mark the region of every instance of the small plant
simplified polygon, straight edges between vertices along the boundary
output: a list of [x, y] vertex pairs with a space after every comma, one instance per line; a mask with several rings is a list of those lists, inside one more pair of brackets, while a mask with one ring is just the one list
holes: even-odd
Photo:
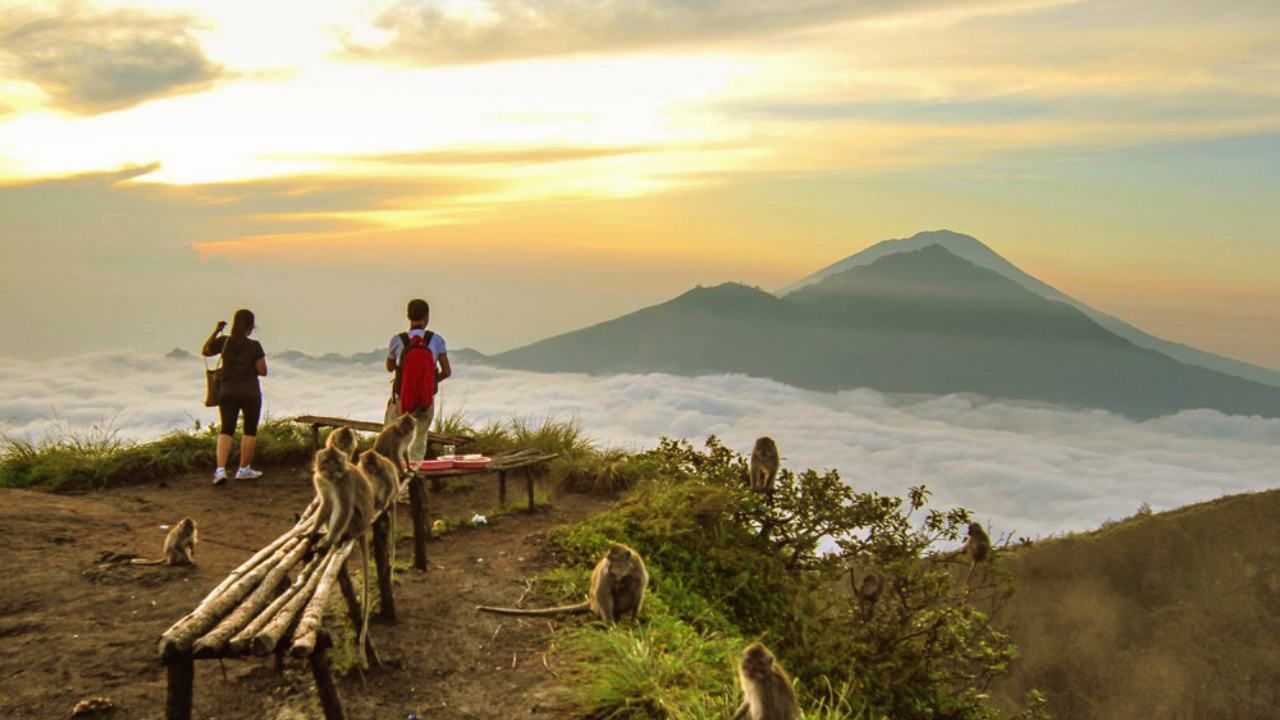
[[558, 488], [565, 491], [598, 494], [612, 494], [634, 488], [641, 480], [653, 477], [657, 470], [657, 464], [653, 461], [619, 449], [611, 449], [600, 451], [592, 451], [573, 458], [557, 460], [552, 467], [552, 475], [559, 478]]

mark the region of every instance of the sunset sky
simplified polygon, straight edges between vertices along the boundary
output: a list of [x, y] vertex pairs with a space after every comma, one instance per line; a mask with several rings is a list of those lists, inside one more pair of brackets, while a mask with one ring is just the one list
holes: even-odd
[[348, 352], [376, 347], [403, 324], [403, 301], [423, 294], [451, 345], [495, 352], [662, 301], [692, 286], [735, 280], [772, 290], [878, 241], [943, 227], [970, 234], [1057, 289], [1163, 337], [1267, 366], [1280, 363], [1280, 2], [1265, 0], [533, 0], [0, 2], [0, 320], [8, 330], [0, 354], [28, 357], [99, 349], [196, 347], [213, 323], [242, 305], [255, 309], [266, 349]]

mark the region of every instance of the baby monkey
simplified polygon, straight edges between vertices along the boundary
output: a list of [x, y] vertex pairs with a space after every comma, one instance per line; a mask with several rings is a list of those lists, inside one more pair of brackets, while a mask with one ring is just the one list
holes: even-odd
[[195, 521], [189, 517], [184, 517], [168, 531], [165, 540], [163, 550], [164, 557], [156, 560], [147, 560], [135, 558], [130, 562], [140, 565], [189, 565], [194, 564], [194, 554], [196, 545], [198, 541], [198, 534]]
[[412, 461], [409, 450], [417, 431], [417, 422], [411, 414], [404, 414], [383, 429], [375, 439], [373, 449], [403, 469], [409, 468]]
[[326, 440], [325, 448], [335, 448], [341, 451], [349, 458], [354, 458], [358, 441], [355, 433], [351, 428], [343, 427], [335, 430], [329, 434]]
[[766, 436], [757, 439], [751, 455], [749, 469], [749, 478], [750, 486], [755, 492], [772, 493], [775, 479], [779, 469], [780, 460], [776, 444], [772, 438]]
[[801, 712], [791, 679], [785, 671], [775, 660], [774, 656], [763, 644], [756, 642], [746, 648], [740, 662], [738, 676], [744, 699], [732, 720], [800, 720]]
[[523, 616], [544, 616], [592, 612], [607, 624], [612, 625], [629, 613], [634, 621], [641, 607], [648, 580], [648, 575], [643, 560], [636, 551], [621, 543], [614, 543], [593, 570], [588, 600], [575, 605], [541, 609], [526, 609], [477, 606], [478, 610], [497, 614]]

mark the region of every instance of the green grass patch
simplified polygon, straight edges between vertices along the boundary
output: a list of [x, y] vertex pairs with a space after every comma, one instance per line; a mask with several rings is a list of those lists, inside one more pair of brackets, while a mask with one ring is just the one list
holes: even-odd
[[[171, 432], [154, 441], [139, 443], [124, 440], [111, 428], [95, 427], [81, 433], [60, 427], [38, 440], [0, 436], [0, 487], [41, 489], [54, 491], [90, 489], [151, 482], [198, 470], [212, 471], [215, 461], [217, 431], [213, 427]], [[254, 464], [270, 465], [307, 461], [310, 457], [310, 430], [291, 422], [269, 420], [260, 426]], [[228, 464], [233, 468], [238, 461], [238, 438]]]
[[[993, 679], [1006, 673], [1016, 651], [992, 621], [1011, 589], [1008, 576], [993, 566], [982, 586], [959, 586], [949, 565], [931, 550], [938, 541], [955, 542], [970, 518], [964, 509], [928, 510], [926, 489], [915, 488], [906, 499], [855, 492], [833, 472], [781, 473], [771, 501], [745, 488], [745, 459], [712, 439], [704, 450], [669, 440], [634, 460], [651, 464], [650, 480], [638, 482], [615, 508], [549, 534], [563, 566], [536, 578], [537, 604], [581, 601], [593, 566], [611, 542], [623, 542], [643, 554], [650, 574], [650, 589], [638, 622], [607, 628], [596, 622], [573, 623], [557, 641], [570, 666], [564, 701], [578, 716], [627, 719], [727, 718], [740, 702], [735, 667], [746, 644], [763, 641], [793, 677], [808, 719], [993, 720], [1001, 716], [984, 691]], [[890, 587], [868, 611], [848, 589], [848, 566], [876, 569]], [[1017, 717], [1047, 717], [1039, 705]]]

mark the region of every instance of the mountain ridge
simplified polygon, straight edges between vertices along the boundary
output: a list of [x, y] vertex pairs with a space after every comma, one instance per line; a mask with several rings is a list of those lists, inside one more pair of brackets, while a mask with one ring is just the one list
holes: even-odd
[[992, 397], [1050, 402], [1068, 406], [1100, 408], [1145, 419], [1203, 406], [1232, 414], [1280, 416], [1280, 389], [1183, 363], [1114, 334], [1069, 304], [1048, 300], [995, 271], [977, 265], [935, 244], [909, 252], [887, 254], [870, 264], [852, 267], [781, 297], [736, 283], [689, 290], [670, 301], [488, 358], [489, 363], [526, 370], [598, 373], [665, 372], [680, 375], [742, 373], [824, 392], [868, 386], [882, 391], [938, 394], [973, 392]]
[[1280, 371], [1202, 350], [1182, 343], [1166, 340], [1146, 332], [1119, 318], [1099, 310], [1062, 292], [1027, 273], [973, 236], [945, 229], [917, 233], [911, 237], [883, 240], [861, 251], [829, 265], [779, 290], [776, 295], [783, 297], [815, 283], [828, 276], [859, 266], [864, 266], [888, 255], [915, 250], [931, 245], [938, 245], [965, 259], [997, 272], [1045, 298], [1072, 305], [1106, 329], [1142, 347], [1160, 352], [1179, 361], [1280, 388]]

